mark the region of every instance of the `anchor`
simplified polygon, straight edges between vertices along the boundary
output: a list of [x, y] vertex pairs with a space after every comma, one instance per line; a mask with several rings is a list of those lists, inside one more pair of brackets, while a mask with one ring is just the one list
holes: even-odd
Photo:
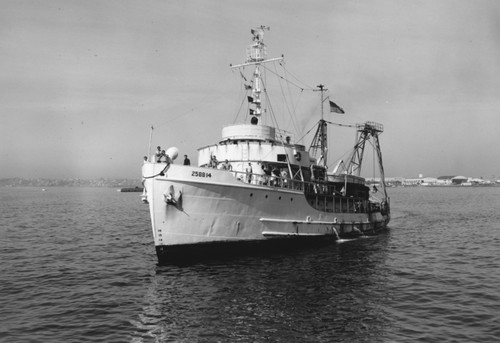
[[169, 186], [168, 191], [163, 194], [164, 200], [165, 201], [167, 205], [172, 205], [176, 207], [181, 207], [180, 204], [182, 195], [182, 191], [180, 190], [175, 193], [173, 185]]

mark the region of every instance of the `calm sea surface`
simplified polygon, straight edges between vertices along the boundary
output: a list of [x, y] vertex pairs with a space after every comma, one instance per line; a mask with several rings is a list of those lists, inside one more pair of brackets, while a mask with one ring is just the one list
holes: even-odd
[[184, 266], [157, 266], [147, 207], [140, 202], [139, 193], [120, 193], [113, 189], [87, 188], [48, 188], [43, 192], [38, 188], [0, 188], [0, 342], [349, 342], [500, 342], [500, 187], [470, 188], [449, 188], [390, 188], [393, 216], [388, 232], [376, 237], [348, 241], [317, 249], [294, 253], [224, 259]]

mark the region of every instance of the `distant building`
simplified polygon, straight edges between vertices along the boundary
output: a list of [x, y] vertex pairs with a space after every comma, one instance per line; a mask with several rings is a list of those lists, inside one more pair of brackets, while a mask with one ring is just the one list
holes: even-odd
[[422, 184], [423, 182], [423, 178], [418, 178], [414, 179], [404, 179], [403, 184], [405, 186], [417, 186]]
[[468, 182], [469, 177], [460, 176], [456, 176], [452, 178], [451, 181], [453, 185], [461, 185]]
[[438, 180], [437, 178], [433, 177], [426, 177], [422, 179], [422, 181], [421, 185], [426, 186], [433, 186], [437, 184]]
[[438, 185], [452, 185], [452, 179], [456, 176], [454, 175], [450, 176], [439, 176], [437, 179]]
[[[385, 180], [385, 184], [388, 186], [399, 186], [403, 185], [405, 179], [402, 177], [386, 177]], [[376, 185], [380, 184], [380, 178], [378, 177], [374, 177], [376, 178], [366, 178], [366, 183], [371, 185], [372, 184], [376, 184]]]
[[470, 179], [470, 181], [472, 184], [473, 185], [495, 185], [493, 184], [495, 183], [490, 180], [485, 180], [481, 177], [482, 178], [474, 178]]
[[[421, 174], [418, 175], [422, 177], [415, 178], [393, 177], [385, 177], [385, 185], [389, 187], [404, 186], [454, 186], [458, 185], [463, 186], [495, 185], [495, 181], [485, 180], [482, 178], [474, 178], [462, 176], [450, 175], [440, 176], [436, 178], [434, 177], [425, 177]], [[371, 185], [380, 185], [380, 177], [374, 177], [372, 178], [366, 178], [366, 184]], [[500, 180], [496, 180], [496, 184], [500, 184]]]

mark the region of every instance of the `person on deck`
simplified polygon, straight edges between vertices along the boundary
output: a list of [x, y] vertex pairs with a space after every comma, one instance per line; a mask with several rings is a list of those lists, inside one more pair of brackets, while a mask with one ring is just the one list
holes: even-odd
[[166, 163], [171, 164], [172, 162], [171, 158], [166, 153], [164, 149], [163, 151], [162, 149], [160, 158], [158, 160], [159, 163]]
[[287, 188], [288, 186], [288, 174], [287, 170], [283, 168], [281, 171], [280, 175], [281, 177], [281, 187]]
[[249, 161], [248, 165], [245, 170], [247, 179], [247, 182], [250, 183], [252, 182], [252, 172], [253, 172], [251, 163]]
[[156, 162], [160, 162], [160, 158], [162, 157], [162, 151], [160, 146], [157, 146], [157, 152], [156, 150], [154, 161]]
[[184, 155], [184, 161], [183, 165], [189, 166], [190, 164], [190, 160], [187, 155]]
[[267, 185], [269, 184], [269, 180], [271, 172], [269, 168], [266, 164], [263, 163], [261, 166], [263, 174], [262, 179], [262, 183], [263, 185]]
[[228, 162], [227, 158], [223, 164], [222, 163], [222, 168], [223, 170], [227, 170], [232, 171], [232, 165]]
[[212, 155], [210, 160], [209, 167], [212, 168], [217, 169], [218, 165], [218, 161], [215, 155]]
[[166, 155], [165, 150], [161, 150], [158, 159], [157, 157], [157, 162], [160, 163], [165, 163], [166, 161]]
[[274, 186], [278, 186], [279, 184], [278, 177], [280, 176], [280, 172], [278, 167], [276, 166], [274, 166], [271, 172], [271, 185]]

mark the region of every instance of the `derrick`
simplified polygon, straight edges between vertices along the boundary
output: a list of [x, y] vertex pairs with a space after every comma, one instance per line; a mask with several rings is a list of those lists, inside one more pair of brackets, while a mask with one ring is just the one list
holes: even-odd
[[385, 178], [381, 150], [379, 140], [379, 136], [383, 131], [383, 125], [375, 122], [364, 122], [366, 123], [356, 124], [357, 136], [357, 141], [349, 160], [345, 168], [345, 173], [353, 175], [360, 176], [366, 142], [372, 140], [374, 149], [375, 149], [377, 156], [380, 174], [381, 182], [385, 198], [387, 197], [385, 186]]

